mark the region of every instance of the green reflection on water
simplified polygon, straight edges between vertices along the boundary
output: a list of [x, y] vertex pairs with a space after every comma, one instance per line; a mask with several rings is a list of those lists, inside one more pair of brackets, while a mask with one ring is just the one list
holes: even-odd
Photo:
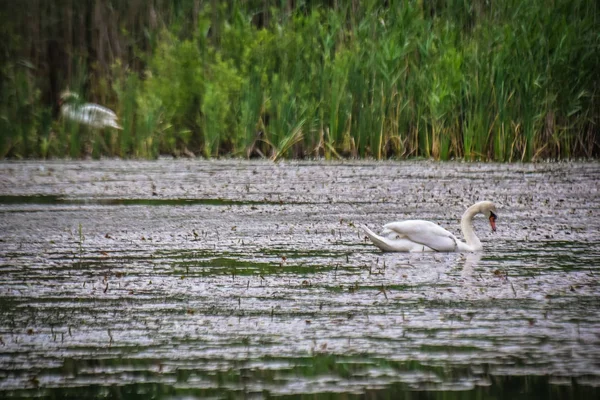
[[[246, 362], [236, 362], [239, 366], [231, 369], [210, 371], [186, 367], [163, 373], [160, 359], [144, 359], [64, 360], [63, 368], [46, 372], [77, 378], [85, 378], [86, 373], [79, 369], [100, 368], [107, 371], [107, 377], [115, 379], [110, 373], [110, 368], [125, 369], [129, 371], [124, 379], [136, 380], [136, 383], [123, 382], [118, 384], [93, 384], [77, 387], [49, 388], [40, 387], [40, 379], [36, 377], [30, 379], [31, 388], [7, 391], [0, 391], [0, 397], [13, 398], [42, 397], [52, 399], [111, 398], [130, 399], [195, 398], [249, 398], [330, 399], [438, 399], [442, 400], [465, 399], [597, 399], [600, 391], [597, 387], [579, 385], [576, 378], [568, 379], [559, 385], [551, 383], [551, 376], [496, 376], [485, 373], [474, 375], [469, 367], [459, 368], [428, 366], [415, 361], [401, 362], [320, 354], [303, 358], [254, 360], [253, 366], [245, 367]], [[423, 373], [433, 377], [429, 382], [425, 381], [411, 384], [396, 382], [377, 387], [363, 378], [363, 385], [353, 385], [353, 379], [361, 379], [369, 368], [379, 368], [386, 371], [391, 380], [401, 381], [406, 376]], [[287, 384], [296, 382], [308, 382], [309, 394], [285, 394]], [[319, 390], [317, 385], [309, 385], [320, 377], [327, 377], [336, 384], [326, 390]], [[483, 386], [460, 386], [462, 382], [472, 382], [478, 379], [487, 383]], [[270, 362], [278, 362], [289, 367], [274, 369], [268, 367]], [[448, 383], [459, 384], [448, 391]], [[489, 366], [482, 366], [481, 370], [486, 371]], [[201, 365], [208, 360], [197, 360]], [[141, 379], [148, 382], [138, 383]], [[156, 367], [151, 370], [146, 367]]]

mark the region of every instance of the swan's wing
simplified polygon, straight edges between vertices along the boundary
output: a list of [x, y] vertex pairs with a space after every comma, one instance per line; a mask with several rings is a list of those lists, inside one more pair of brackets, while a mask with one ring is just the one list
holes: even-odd
[[100, 128], [107, 126], [112, 126], [118, 129], [120, 128], [117, 123], [117, 115], [111, 110], [98, 104], [86, 103], [79, 106], [65, 106], [63, 109], [63, 114], [68, 118], [74, 121], [95, 127]]
[[363, 230], [373, 243], [383, 251], [386, 252], [424, 252], [435, 251], [432, 249], [404, 238], [398, 238], [398, 234], [390, 230], [384, 230], [381, 236], [374, 233], [367, 227], [363, 225]]
[[437, 251], [455, 251], [457, 247], [457, 239], [452, 233], [432, 222], [419, 220], [409, 220], [389, 223], [384, 226], [384, 232], [391, 231], [398, 235], [398, 238], [405, 238], [414, 242], [428, 247]]
[[381, 232], [379, 236], [384, 237], [390, 239], [397, 239], [398, 237], [398, 233], [392, 230], [384, 228]]
[[115, 113], [111, 110], [103, 106], [97, 104], [91, 103], [86, 103], [77, 108], [77, 111], [81, 112], [83, 115], [87, 115], [91, 118], [104, 119], [116, 119], [117, 117]]
[[85, 123], [98, 128], [102, 128], [108, 126], [116, 127], [118, 129], [120, 128], [116, 121], [117, 117], [115, 113], [111, 110], [105, 107], [95, 104], [91, 103], [87, 103], [83, 105], [77, 110], [82, 114], [82, 119], [85, 120], [84, 124]]

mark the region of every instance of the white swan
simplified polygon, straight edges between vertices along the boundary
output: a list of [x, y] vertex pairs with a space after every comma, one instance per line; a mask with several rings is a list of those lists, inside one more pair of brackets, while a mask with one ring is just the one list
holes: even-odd
[[496, 230], [495, 222], [497, 218], [495, 204], [486, 200], [473, 205], [466, 210], [461, 219], [461, 229], [466, 243], [457, 239], [452, 233], [432, 222], [420, 220], [409, 220], [389, 223], [385, 225], [381, 235], [374, 234], [368, 227], [362, 226], [365, 232], [373, 243], [382, 250], [388, 252], [429, 252], [433, 251], [444, 252], [474, 252], [482, 250], [482, 244], [473, 231], [472, 220], [479, 213], [484, 214], [491, 224], [492, 232]]
[[66, 91], [61, 94], [60, 102], [61, 106], [61, 112], [64, 117], [75, 122], [90, 126], [94, 128], [102, 128], [111, 127], [117, 129], [124, 129], [118, 124], [116, 114], [111, 110], [98, 104], [90, 103], [80, 103], [78, 94]]

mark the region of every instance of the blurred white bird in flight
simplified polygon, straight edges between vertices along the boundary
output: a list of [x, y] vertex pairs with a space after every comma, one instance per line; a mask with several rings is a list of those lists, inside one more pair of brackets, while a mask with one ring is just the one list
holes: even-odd
[[117, 123], [117, 116], [112, 110], [100, 105], [92, 103], [81, 103], [78, 95], [67, 90], [60, 95], [61, 114], [67, 119], [95, 128], [103, 128], [110, 127], [116, 129], [124, 129]]

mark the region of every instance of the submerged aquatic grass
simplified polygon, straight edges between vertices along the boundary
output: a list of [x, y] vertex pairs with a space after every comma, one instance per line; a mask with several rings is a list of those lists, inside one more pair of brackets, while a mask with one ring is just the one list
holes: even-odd
[[[152, 161], [32, 161], [0, 163], [7, 193], [0, 197], [3, 224], [0, 253], [0, 398], [63, 397], [188, 397], [283, 396], [305, 398], [398, 397], [398, 393], [436, 398], [503, 398], [518, 393], [529, 398], [598, 398], [600, 375], [598, 360], [599, 307], [600, 220], [594, 217], [600, 205], [595, 184], [600, 175], [597, 163], [513, 163], [500, 167], [489, 163], [375, 162], [288, 162], [281, 164], [260, 160], [162, 160]], [[362, 223], [374, 228], [394, 219], [423, 218], [437, 222], [455, 232], [468, 198], [493, 198], [501, 207], [497, 233], [491, 233], [484, 218], [474, 221], [484, 245], [483, 253], [381, 253], [358, 232]], [[379, 184], [364, 185], [375, 176]]]

